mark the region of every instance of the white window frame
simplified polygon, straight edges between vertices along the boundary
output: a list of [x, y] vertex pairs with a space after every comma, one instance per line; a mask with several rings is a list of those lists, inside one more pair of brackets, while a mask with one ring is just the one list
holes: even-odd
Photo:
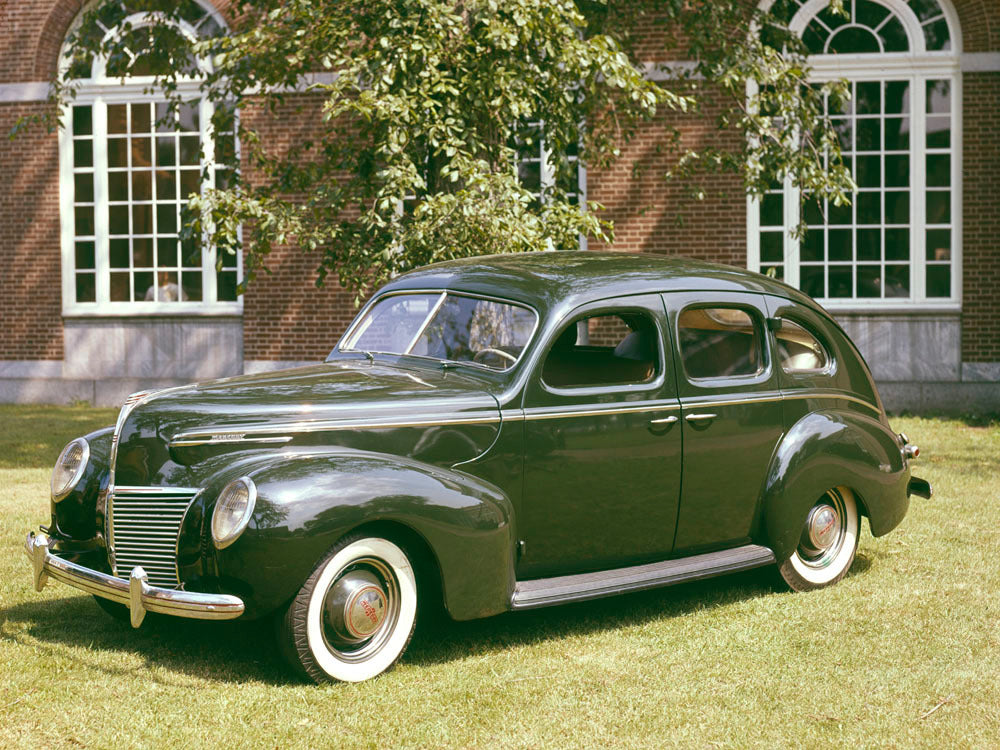
[[[810, 56], [811, 81], [822, 82], [845, 78], [851, 82], [890, 80], [909, 80], [910, 84], [910, 238], [911, 294], [905, 298], [817, 298], [825, 308], [835, 311], [960, 311], [962, 286], [962, 110], [961, 39], [957, 15], [948, 0], [937, 0], [948, 23], [952, 50], [927, 52], [922, 28], [914, 12], [903, 0], [875, 0], [900, 19], [909, 37], [910, 53], [828, 54]], [[951, 292], [949, 298], [927, 298], [926, 293], [926, 238], [923, 203], [926, 195], [926, 80], [949, 80], [951, 88]], [[800, 275], [799, 241], [788, 233], [799, 221], [799, 191], [788, 177], [784, 184], [783, 281], [799, 289]], [[747, 265], [750, 270], [760, 271], [760, 201], [749, 195], [747, 201]], [[788, 27], [800, 36], [813, 17], [829, 5], [829, 0], [808, 0], [794, 16]], [[760, 7], [767, 9], [774, 0], [765, 0]], [[750, 85], [748, 94], [755, 93]]]
[[[123, 83], [119, 78], [106, 76], [106, 60], [96, 56], [92, 66], [92, 77], [77, 87], [75, 98], [65, 106], [60, 114], [59, 151], [59, 191], [61, 238], [62, 314], [67, 317], [176, 316], [240, 316], [243, 310], [243, 295], [237, 295], [237, 301], [217, 301], [216, 248], [203, 241], [201, 265], [190, 269], [202, 271], [202, 301], [110, 301], [110, 230], [108, 222], [107, 106], [117, 104], [165, 102], [166, 96], [151, 91], [155, 80], [153, 76], [131, 77]], [[94, 241], [96, 302], [76, 302], [76, 281], [73, 141], [72, 108], [80, 105], [92, 107], [92, 127], [94, 190]], [[202, 154], [200, 168], [208, 177], [207, 185], [215, 186], [214, 139], [211, 122], [215, 107], [200, 91], [200, 79], [183, 78], [178, 81], [176, 94], [184, 98], [199, 101], [199, 117]], [[134, 28], [147, 24], [152, 14], [136, 13], [124, 20]], [[223, 29], [228, 27], [215, 9], [199, 0], [199, 4]], [[243, 279], [242, 253], [236, 253], [237, 283]], [[194, 40], [197, 31], [182, 21], [180, 31]], [[66, 55], [60, 55], [64, 73], [68, 63]], [[118, 32], [115, 28], [108, 32], [109, 37]], [[239, 142], [235, 159], [239, 160]]]
[[[518, 169], [522, 163], [538, 161], [539, 166], [539, 177], [541, 194], [538, 198], [543, 199], [545, 190], [555, 186], [556, 182], [555, 168], [552, 162], [552, 152], [547, 145], [547, 140], [544, 136], [544, 121], [530, 123], [533, 125], [537, 125], [541, 134], [537, 146], [537, 157], [534, 149], [529, 156], [518, 159], [517, 164]], [[578, 155], [574, 157], [567, 157], [570, 161], [575, 162], [577, 171], [577, 204], [581, 211], [586, 211], [587, 203], [587, 174], [585, 165]], [[581, 233], [578, 240], [580, 250], [588, 250], [588, 238], [585, 234]]]

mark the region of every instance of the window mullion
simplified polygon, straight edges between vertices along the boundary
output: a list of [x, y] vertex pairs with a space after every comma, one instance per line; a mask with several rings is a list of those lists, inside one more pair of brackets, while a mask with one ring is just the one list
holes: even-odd
[[[201, 98], [199, 102], [199, 114], [201, 149], [200, 171], [203, 176], [207, 176], [208, 181], [200, 183], [199, 193], [203, 191], [205, 184], [214, 188], [215, 182], [214, 157], [215, 153], [212, 119], [214, 107], [207, 98]], [[207, 227], [202, 237], [202, 278], [203, 300], [211, 305], [217, 302], [218, 285], [216, 281], [216, 248], [208, 240], [213, 227]]]
[[911, 237], [910, 245], [913, 288], [913, 300], [918, 301], [926, 301], [926, 218], [923, 204], [926, 200], [926, 80], [918, 76], [911, 79], [911, 89], [913, 93], [911, 111], [910, 194], [910, 215]]
[[784, 212], [783, 247], [784, 273], [784, 282], [798, 288], [800, 279], [799, 266], [799, 239], [791, 234], [792, 229], [797, 228], [800, 218], [800, 189], [794, 183], [791, 176], [785, 176], [784, 181], [784, 189], [785, 199], [783, 203]]
[[94, 195], [96, 298], [98, 305], [106, 305], [110, 303], [110, 232], [108, 203], [109, 199], [108, 180], [107, 139], [107, 106], [104, 100], [99, 97], [93, 101], [92, 112], [94, 176]]

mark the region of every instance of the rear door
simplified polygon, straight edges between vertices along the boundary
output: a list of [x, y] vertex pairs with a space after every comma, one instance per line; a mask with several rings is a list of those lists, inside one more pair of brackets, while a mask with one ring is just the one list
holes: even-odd
[[767, 311], [763, 297], [757, 294], [714, 292], [681, 292], [662, 295], [677, 348], [677, 374], [684, 448], [682, 493], [673, 554], [680, 555], [749, 542], [756, 521], [758, 501], [773, 453], [784, 429], [779, 378], [770, 357], [767, 332]]

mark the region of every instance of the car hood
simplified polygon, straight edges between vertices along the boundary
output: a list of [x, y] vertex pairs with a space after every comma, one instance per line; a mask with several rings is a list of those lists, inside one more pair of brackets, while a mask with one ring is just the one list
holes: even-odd
[[178, 466], [190, 467], [225, 452], [250, 449], [275, 451], [278, 447], [339, 445], [414, 457], [417, 445], [427, 445], [425, 431], [445, 427], [464, 431], [460, 450], [438, 450], [433, 463], [448, 464], [470, 459], [487, 448], [495, 437], [499, 418], [498, 403], [486, 382], [454, 370], [410, 369], [393, 365], [352, 360], [218, 380], [161, 391], [142, 398], [126, 417], [120, 429], [115, 472], [116, 485], [174, 484], [197, 479], [180, 476]]

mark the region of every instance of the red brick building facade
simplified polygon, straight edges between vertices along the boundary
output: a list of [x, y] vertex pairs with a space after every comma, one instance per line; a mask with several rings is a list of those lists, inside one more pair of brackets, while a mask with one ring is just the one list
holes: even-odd
[[[625, 147], [622, 159], [610, 170], [581, 172], [581, 190], [604, 205], [616, 228], [615, 250], [687, 255], [775, 273], [815, 296], [837, 316], [868, 358], [890, 408], [1000, 411], [1000, 5], [994, 0], [854, 0], [847, 21], [829, 16], [825, 0], [790, 0], [785, 19], [811, 47], [817, 77], [847, 77], [854, 87], [854, 109], [834, 114], [861, 193], [850, 213], [810, 219], [810, 238], [799, 243], [785, 231], [798, 220], [798, 200], [789, 185], [758, 204], [745, 201], [735, 178], [716, 177], [707, 200], [690, 202], [682, 186], [662, 180], [669, 163], [661, 122], [652, 123]], [[105, 80], [97, 66], [63, 134], [34, 130], [0, 143], [0, 401], [113, 402], [141, 387], [275, 368], [324, 358], [354, 315], [353, 295], [333, 286], [315, 288], [315, 259], [294, 249], [275, 252], [264, 275], [238, 300], [230, 290], [239, 268], [215, 272], [213, 256], [192, 267], [179, 260], [169, 236], [188, 166], [188, 144], [200, 134], [206, 111], [192, 111], [176, 136], [155, 132], [155, 97]], [[83, 4], [75, 0], [0, 0], [0, 132], [7, 132], [21, 116], [41, 111], [67, 35]], [[309, 108], [256, 118], [266, 143], [291, 142], [310, 128]], [[718, 138], [710, 112], [677, 118], [686, 144]], [[203, 14], [190, 20], [193, 31], [226, 21], [206, 0]], [[672, 62], [653, 37], [641, 46], [650, 62]]]

